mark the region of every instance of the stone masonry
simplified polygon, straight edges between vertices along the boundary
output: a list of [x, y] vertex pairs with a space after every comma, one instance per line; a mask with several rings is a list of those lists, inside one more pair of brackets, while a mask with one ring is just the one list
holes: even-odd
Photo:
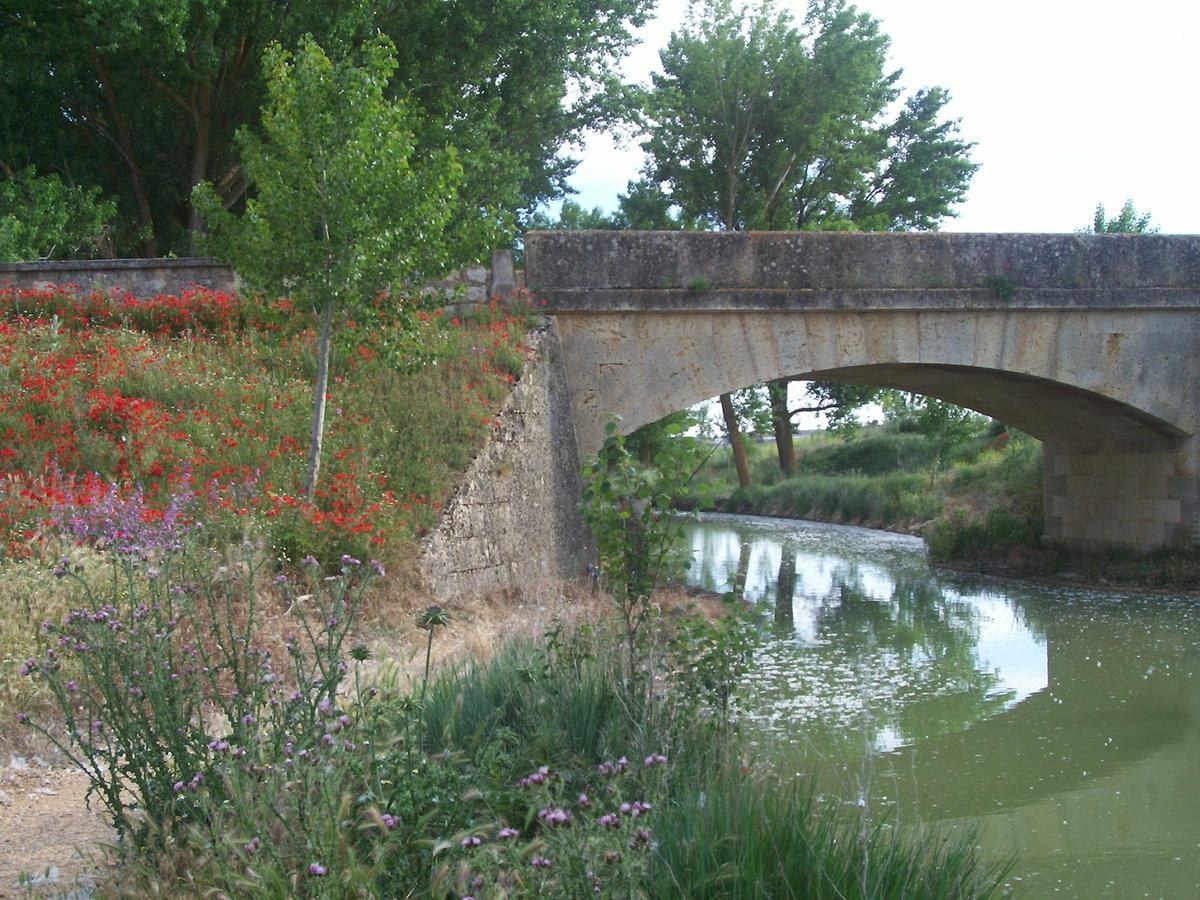
[[497, 433], [473, 463], [448, 506], [437, 529], [424, 542], [421, 563], [427, 582], [440, 599], [481, 594], [502, 590], [517, 590], [582, 574], [594, 557], [591, 539], [578, 512], [581, 495], [580, 468], [557, 337], [552, 327], [531, 335], [531, 349], [523, 375], [501, 411]]
[[526, 235], [526, 276], [559, 328], [578, 445], [584, 455], [597, 450], [608, 418], [616, 416], [623, 432], [726, 391], [782, 377], [866, 383], [927, 394], [988, 414], [1042, 439], [1046, 458], [1046, 537], [1086, 549], [1196, 544], [1200, 533], [1200, 235], [1071, 235], [545, 232]]

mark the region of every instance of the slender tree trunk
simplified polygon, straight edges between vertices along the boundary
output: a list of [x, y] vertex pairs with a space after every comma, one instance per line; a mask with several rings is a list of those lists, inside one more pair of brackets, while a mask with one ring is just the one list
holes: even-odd
[[314, 394], [314, 406], [305, 491], [305, 500], [312, 503], [318, 479], [323, 438], [329, 363], [332, 319], [336, 301], [330, 300], [323, 311], [318, 339], [318, 356], [316, 382]]
[[779, 464], [783, 472], [790, 473], [795, 470], [795, 453], [791, 417], [788, 407], [788, 380], [781, 379], [768, 382], [767, 387], [770, 400], [772, 423]]
[[202, 85], [196, 88], [194, 100], [191, 110], [194, 132], [194, 139], [189, 182], [189, 210], [188, 227], [193, 245], [202, 224], [198, 210], [190, 202], [190, 190], [206, 180], [210, 151], [210, 128], [211, 92], [208, 85]]
[[748, 488], [751, 482], [743, 437], [735, 410], [734, 410], [730, 393], [722, 393], [720, 397], [720, 403], [736, 466], [740, 488]]

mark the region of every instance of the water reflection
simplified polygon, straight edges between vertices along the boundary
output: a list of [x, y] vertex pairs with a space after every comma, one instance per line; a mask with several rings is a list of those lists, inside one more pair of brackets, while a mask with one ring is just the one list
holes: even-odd
[[934, 575], [927, 569], [919, 540], [862, 529], [722, 516], [691, 528], [689, 540], [697, 561], [689, 580], [713, 590], [739, 589], [752, 601], [768, 608], [771, 631], [741, 698], [746, 728], [759, 743], [796, 754], [804, 772], [819, 772], [820, 786], [902, 823], [970, 823], [982, 827], [987, 849], [998, 856], [1017, 848], [1021, 861], [1012, 885], [1031, 896], [1200, 896], [1200, 607], [1191, 599], [1118, 595]]

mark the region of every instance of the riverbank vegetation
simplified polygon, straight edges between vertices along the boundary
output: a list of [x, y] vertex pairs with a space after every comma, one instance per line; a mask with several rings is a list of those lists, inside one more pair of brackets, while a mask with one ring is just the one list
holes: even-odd
[[[652, 627], [635, 629], [624, 616], [554, 624], [536, 641], [509, 641], [491, 657], [432, 672], [428, 655], [445, 630], [450, 612], [436, 605], [419, 610], [410, 627], [423, 636], [424, 663], [415, 682], [404, 682], [374, 661], [357, 628], [362, 606], [385, 573], [379, 563], [342, 556], [332, 577], [313, 561], [281, 568], [254, 537], [217, 552], [194, 521], [164, 519], [107, 546], [69, 549], [52, 572], [66, 601], [48, 620], [21, 673], [52, 701], [20, 716], [84, 772], [121, 839], [113, 848], [121, 878], [103, 888], [115, 896], [169, 895], [519, 897], [523, 896], [834, 897], [983, 897], [995, 895], [1003, 870], [981, 864], [970, 835], [901, 833], [816, 801], [813, 789], [782, 775], [740, 740], [729, 702], [754, 639], [739, 604], [714, 619], [683, 610], [664, 613], [650, 595], [656, 575], [626, 591]], [[611, 479], [591, 503], [620, 510], [633, 500]], [[605, 558], [645, 559], [623, 531]], [[639, 536], [656, 540], [665, 517], [647, 520]], [[266, 620], [288, 623], [276, 644]], [[136, 505], [115, 512], [139, 522]]]
[[1189, 550], [1165, 549], [1146, 554], [1117, 550], [1086, 554], [1043, 545], [1043, 476], [1041, 443], [1029, 436], [977, 415], [949, 436], [914, 427], [918, 423], [901, 416], [872, 426], [813, 433], [796, 439], [796, 467], [793, 475], [782, 472], [773, 442], [748, 445], [752, 484], [740, 488], [734, 461], [728, 448], [718, 448], [698, 476], [709, 483], [719, 511], [853, 524], [924, 536], [932, 562], [939, 565], [1028, 577], [1042, 577], [1122, 586], [1200, 590], [1200, 556]]

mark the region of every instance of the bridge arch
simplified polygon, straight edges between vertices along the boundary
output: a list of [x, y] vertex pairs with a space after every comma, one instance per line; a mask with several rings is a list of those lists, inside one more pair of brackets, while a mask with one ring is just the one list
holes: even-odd
[[626, 431], [731, 389], [783, 377], [861, 382], [929, 394], [994, 416], [1041, 438], [1046, 449], [1046, 535], [1088, 549], [1119, 544], [1141, 548], [1195, 542], [1200, 518], [1197, 459], [1200, 406], [1200, 238], [1180, 236], [797, 234], [555, 232], [526, 237], [527, 283], [546, 298], [558, 328], [580, 454], [595, 452], [608, 419], [617, 415]]

